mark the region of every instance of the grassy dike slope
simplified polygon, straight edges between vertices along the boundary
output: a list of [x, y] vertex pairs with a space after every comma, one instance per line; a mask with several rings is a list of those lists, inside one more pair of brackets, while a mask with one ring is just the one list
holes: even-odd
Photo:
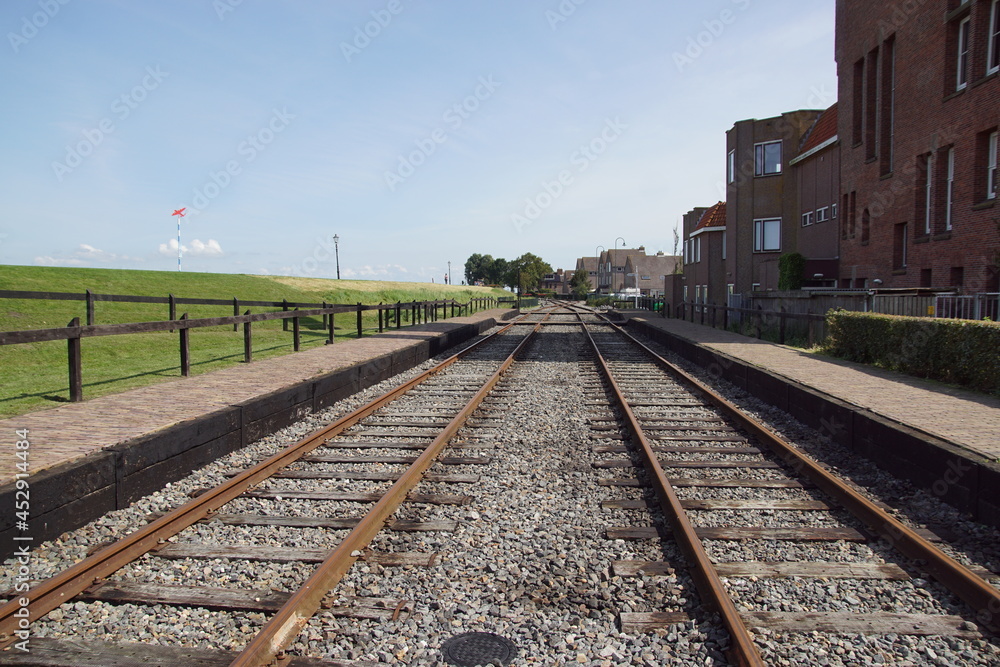
[[[466, 302], [474, 297], [507, 295], [499, 289], [400, 282], [359, 281], [248, 275], [45, 267], [0, 266], [0, 290], [38, 291], [109, 294], [229, 299], [345, 303], [349, 304], [444, 299]], [[88, 338], [82, 340], [84, 395], [88, 399], [180, 376], [177, 333], [160, 332], [122, 336]], [[0, 418], [58, 405], [68, 399], [66, 341], [0, 347]], [[0, 331], [63, 327], [75, 316], [85, 322], [85, 302], [0, 299]], [[191, 331], [191, 374], [204, 373], [242, 362], [242, 332], [233, 332], [231, 326]], [[167, 320], [166, 304], [127, 304], [96, 302], [95, 324]], [[283, 332], [280, 321], [254, 324], [254, 359], [260, 359], [292, 353], [291, 332]], [[199, 306], [178, 306], [178, 316], [186, 311], [191, 318], [233, 315], [231, 307]], [[323, 345], [322, 322], [302, 322], [302, 347]], [[337, 337], [356, 337], [354, 314], [337, 316]], [[373, 326], [375, 315], [369, 315], [364, 326]], [[265, 312], [264, 308], [253, 308], [251, 312]]]

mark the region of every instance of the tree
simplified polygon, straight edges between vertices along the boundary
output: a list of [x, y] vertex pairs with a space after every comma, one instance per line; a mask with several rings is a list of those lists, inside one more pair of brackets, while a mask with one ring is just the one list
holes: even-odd
[[513, 287], [519, 286], [525, 290], [532, 291], [537, 289], [545, 275], [553, 272], [551, 265], [545, 262], [539, 257], [530, 253], [526, 253], [510, 263], [506, 283]]
[[588, 271], [585, 269], [581, 269], [574, 272], [570, 282], [570, 287], [573, 295], [579, 298], [583, 298], [591, 291], [591, 286]]
[[480, 280], [487, 282], [491, 271], [494, 260], [491, 255], [484, 255], [475, 253], [468, 258], [465, 264], [465, 272], [466, 282], [471, 285]]
[[507, 284], [509, 266], [509, 262], [502, 258], [496, 258], [488, 268], [486, 280], [488, 284], [502, 285]]

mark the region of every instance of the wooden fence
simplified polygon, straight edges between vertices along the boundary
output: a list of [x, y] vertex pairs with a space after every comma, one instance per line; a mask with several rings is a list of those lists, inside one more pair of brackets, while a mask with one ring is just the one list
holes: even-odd
[[[65, 327], [45, 329], [0, 332], [0, 346], [66, 340], [68, 345], [69, 391], [71, 401], [83, 401], [81, 339], [88, 337], [121, 335], [165, 331], [179, 331], [179, 342], [181, 375], [190, 375], [189, 338], [191, 329], [232, 325], [236, 332], [242, 323], [244, 343], [244, 362], [252, 361], [252, 323], [279, 319], [286, 323], [291, 320], [293, 336], [293, 349], [297, 352], [300, 348], [300, 317], [321, 317], [328, 333], [327, 344], [334, 343], [334, 314], [356, 312], [357, 337], [363, 336], [362, 315], [364, 311], [378, 310], [378, 329], [380, 333], [386, 328], [400, 328], [405, 319], [412, 325], [433, 321], [450, 316], [469, 314], [498, 305], [498, 300], [490, 297], [472, 299], [465, 305], [452, 300], [370, 305], [346, 305], [326, 304], [322, 307], [303, 310], [285, 308], [281, 311], [253, 314], [248, 309], [244, 314], [224, 317], [190, 319], [186, 313], [165, 321], [96, 325], [82, 325], [78, 316]], [[192, 303], [218, 305], [219, 300], [192, 299], [170, 301], [171, 309], [178, 303]], [[241, 305], [261, 304], [293, 307], [303, 305], [286, 302], [257, 302], [241, 301]], [[157, 299], [160, 297], [131, 297], [135, 299]], [[163, 301], [138, 301], [145, 303], [163, 303]], [[33, 293], [51, 295], [56, 293]]]

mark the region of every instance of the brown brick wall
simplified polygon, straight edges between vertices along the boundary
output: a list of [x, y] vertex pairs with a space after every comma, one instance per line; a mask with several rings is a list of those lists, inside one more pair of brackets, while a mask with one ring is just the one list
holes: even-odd
[[[842, 204], [839, 219], [841, 227], [841, 285], [853, 276], [858, 283], [880, 279], [883, 287], [961, 286], [968, 292], [997, 291], [996, 253], [1000, 252], [1000, 202], [985, 199], [985, 136], [1000, 125], [1000, 76], [986, 74], [987, 34], [992, 0], [912, 0], [884, 3], [855, 0], [837, 0], [837, 57], [839, 75], [841, 158], [841, 202], [856, 198], [855, 216]], [[967, 87], [956, 91], [958, 26], [967, 15], [970, 19], [970, 55]], [[932, 154], [931, 233], [924, 233], [924, 166], [927, 154]], [[952, 230], [945, 230], [948, 149], [955, 148]], [[904, 223], [907, 256], [905, 268], [901, 266]], [[894, 53], [894, 94], [890, 53]], [[861, 73], [874, 79], [857, 80]]]

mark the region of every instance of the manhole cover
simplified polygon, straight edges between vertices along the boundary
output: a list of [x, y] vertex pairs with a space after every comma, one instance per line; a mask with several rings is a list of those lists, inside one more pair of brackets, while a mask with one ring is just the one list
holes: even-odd
[[442, 651], [446, 662], [457, 667], [474, 667], [493, 664], [493, 661], [498, 661], [503, 665], [507, 665], [516, 655], [517, 649], [515, 645], [507, 639], [496, 634], [479, 632], [471, 632], [456, 636], [446, 641], [442, 646]]

